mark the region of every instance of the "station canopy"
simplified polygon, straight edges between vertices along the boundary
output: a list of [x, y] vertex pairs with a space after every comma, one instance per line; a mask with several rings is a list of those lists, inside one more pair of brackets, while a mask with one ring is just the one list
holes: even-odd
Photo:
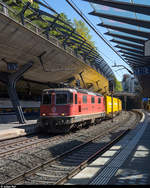
[[[48, 41], [49, 39], [49, 35], [55, 37], [60, 41], [65, 50], [67, 48], [71, 48], [74, 52], [77, 57], [81, 56], [84, 61], [89, 61], [92, 67], [94, 65], [98, 71], [99, 72], [103, 75], [109, 80], [113, 79], [114, 78], [114, 74], [112, 70], [105, 60], [104, 60], [96, 49], [96, 48], [91, 45], [85, 38], [78, 33], [77, 33], [75, 28], [73, 27], [71, 22], [65, 17], [65, 15], [60, 14], [47, 4], [46, 1], [40, 0], [31, 0], [26, 2], [26, 3], [22, 0], [2, 0], [5, 2], [10, 6], [15, 7], [17, 7], [16, 11], [22, 9], [18, 14], [23, 15], [22, 18], [27, 19], [31, 21], [36, 24], [42, 28], [42, 34], [47, 36]], [[32, 3], [37, 3], [38, 7], [34, 4]]]
[[127, 64], [131, 67], [134, 72], [140, 67], [145, 67], [149, 65], [150, 59], [150, 55], [145, 56], [145, 44], [150, 38], [150, 0], [83, 0], [90, 3], [94, 10], [88, 14], [99, 17], [101, 21], [97, 25], [109, 29], [105, 34], [112, 37], [111, 41], [116, 49], [124, 59]]

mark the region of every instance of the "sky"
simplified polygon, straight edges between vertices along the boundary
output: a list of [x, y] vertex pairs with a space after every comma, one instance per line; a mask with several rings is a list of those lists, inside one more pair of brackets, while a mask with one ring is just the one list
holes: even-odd
[[[129, 69], [131, 70], [129, 66], [114, 52], [113, 51], [99, 36], [87, 25], [90, 31], [90, 35], [92, 35], [92, 41], [96, 42], [95, 43], [96, 48], [97, 47], [100, 54], [103, 58], [106, 61], [113, 71], [116, 77], [119, 81], [122, 81], [123, 75], [124, 74], [129, 74], [127, 70], [116, 67], [112, 67], [114, 64], [115, 63], [118, 65], [123, 65]], [[111, 39], [113, 39], [109, 36], [103, 34], [108, 31], [104, 28], [96, 25], [99, 23], [101, 23], [101, 22], [100, 18], [90, 15], [88, 13], [93, 11], [93, 9], [89, 3], [82, 0], [70, 0], [70, 2], [72, 2], [77, 6], [96, 28], [103, 36], [109, 43], [110, 38]], [[78, 20], [83, 20], [67, 2], [66, 0], [45, 0], [49, 5], [59, 13], [61, 13], [62, 12], [66, 14], [68, 18], [72, 21], [73, 21], [75, 17]], [[116, 45], [115, 43], [111, 43], [112, 46]]]

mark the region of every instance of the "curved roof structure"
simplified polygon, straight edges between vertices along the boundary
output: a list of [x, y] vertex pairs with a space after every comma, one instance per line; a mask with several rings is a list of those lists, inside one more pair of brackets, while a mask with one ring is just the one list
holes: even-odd
[[[17, 91], [21, 93], [30, 93], [27, 91], [32, 91], [38, 94], [45, 88], [50, 87], [55, 87], [60, 84], [65, 84], [76, 85], [79, 80], [81, 82], [80, 87], [103, 93], [108, 93], [108, 80], [113, 80], [114, 75], [110, 67], [100, 55], [95, 48], [90, 45], [83, 37], [78, 34], [72, 26], [61, 17], [61, 15], [40, 0], [33, 0], [39, 4], [39, 8], [36, 4], [32, 4], [28, 1], [16, 0], [2, 0], [0, 3], [0, 41], [1, 39], [0, 48], [0, 64], [1, 68], [0, 73], [0, 96], [3, 90], [5, 96], [6, 87], [3, 83], [7, 84], [6, 78], [10, 77], [10, 75], [17, 73], [23, 74], [17, 84]], [[45, 12], [45, 8], [50, 10]]]
[[[146, 76], [146, 77], [150, 79], [149, 74], [150, 76], [150, 70], [149, 66], [150, 62], [149, 43], [150, 37], [150, 1], [144, 0], [88, 0], [83, 0], [92, 4], [93, 11], [88, 14], [99, 17], [101, 21], [98, 25], [102, 27], [109, 29], [105, 34], [111, 36], [113, 39], [110, 40], [111, 42], [116, 43], [115, 47], [124, 59], [127, 64], [131, 67], [134, 73], [140, 80]], [[143, 85], [143, 89], [146, 89], [146, 78], [145, 83], [141, 82]]]
[[[29, 2], [25, 3], [21, 0], [1, 0], [6, 3], [7, 3], [7, 5], [13, 8], [16, 8], [16, 11], [19, 10], [17, 13], [21, 16], [21, 20], [23, 25], [25, 24], [25, 20], [27, 20], [33, 23], [34, 24], [38, 24], [38, 26], [42, 29], [41, 33], [46, 36], [49, 41], [49, 35], [56, 37], [61, 42], [64, 49], [68, 48], [68, 47], [73, 49], [76, 54], [83, 57], [84, 61], [88, 61], [95, 66], [100, 69], [100, 72], [108, 79], [109, 79], [114, 76], [113, 72], [109, 66], [94, 47], [90, 45], [90, 44], [86, 39], [76, 32], [76, 29], [66, 20], [58, 13], [44, 1], [40, 0], [33, 0], [34, 3], [32, 3]], [[35, 2], [39, 5], [38, 7], [34, 5]]]

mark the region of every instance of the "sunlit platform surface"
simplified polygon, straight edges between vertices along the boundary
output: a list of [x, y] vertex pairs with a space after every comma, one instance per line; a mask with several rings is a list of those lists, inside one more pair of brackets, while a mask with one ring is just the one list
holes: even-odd
[[130, 132], [117, 143], [113, 146], [106, 152], [78, 174], [68, 181], [66, 184], [71, 185], [80, 185], [78, 184], [87, 185], [143, 185], [149, 185], [150, 183], [150, 145], [150, 114], [146, 112], [143, 119], [135, 129], [130, 131]]
[[[36, 123], [37, 125], [37, 120], [26, 120], [26, 123], [24, 124], [19, 124], [15, 116], [11, 115], [0, 115], [0, 140], [10, 139], [13, 138], [26, 135], [31, 134], [37, 131], [37, 130], [36, 127], [37, 129]], [[3, 121], [2, 121], [4, 118], [7, 119], [7, 123], [3, 123]]]

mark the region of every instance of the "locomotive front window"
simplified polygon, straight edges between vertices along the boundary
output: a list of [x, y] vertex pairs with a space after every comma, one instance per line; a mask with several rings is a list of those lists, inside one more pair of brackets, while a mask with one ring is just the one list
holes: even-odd
[[58, 105], [63, 104], [67, 104], [67, 94], [62, 94], [64, 93], [60, 94], [56, 94], [56, 104], [60, 104]]
[[43, 104], [51, 104], [51, 94], [44, 94], [43, 97]]

